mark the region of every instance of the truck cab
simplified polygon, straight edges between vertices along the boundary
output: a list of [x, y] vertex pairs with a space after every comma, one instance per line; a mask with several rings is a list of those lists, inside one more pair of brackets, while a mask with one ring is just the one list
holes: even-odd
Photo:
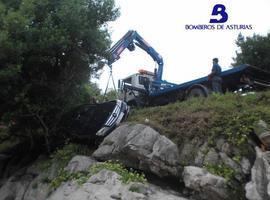
[[139, 105], [143, 98], [149, 93], [151, 86], [151, 85], [155, 78], [155, 73], [145, 70], [140, 69], [138, 73], [133, 74], [125, 78], [118, 81], [118, 87], [119, 99], [120, 99], [128, 103], [128, 105]]

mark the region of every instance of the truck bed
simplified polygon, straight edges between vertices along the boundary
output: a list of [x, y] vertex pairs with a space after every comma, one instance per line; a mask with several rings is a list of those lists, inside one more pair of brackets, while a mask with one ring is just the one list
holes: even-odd
[[[233, 91], [237, 90], [240, 83], [240, 79], [243, 74], [244, 74], [248, 75], [251, 79], [264, 84], [269, 85], [270, 83], [270, 73], [260, 69], [256, 67], [245, 64], [244, 65], [238, 66], [228, 70], [221, 72], [221, 76], [223, 81], [222, 83], [223, 91]], [[149, 94], [150, 97], [156, 97], [169, 94], [170, 93], [181, 90], [185, 90], [196, 84], [199, 84], [207, 86], [210, 88], [211, 86], [211, 81], [209, 81], [207, 76], [204, 77], [200, 78], [190, 81], [176, 85], [177, 84], [172, 84], [170, 85], [172, 86], [161, 89], [153, 91], [152, 90]]]

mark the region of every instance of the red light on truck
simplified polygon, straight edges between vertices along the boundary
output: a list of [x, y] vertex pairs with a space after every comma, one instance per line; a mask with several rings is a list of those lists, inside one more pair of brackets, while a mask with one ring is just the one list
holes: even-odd
[[141, 74], [147, 74], [147, 71], [143, 69], [140, 69], [139, 72]]

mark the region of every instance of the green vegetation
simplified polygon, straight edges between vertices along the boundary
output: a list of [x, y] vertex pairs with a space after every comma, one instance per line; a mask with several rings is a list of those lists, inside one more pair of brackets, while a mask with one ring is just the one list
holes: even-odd
[[211, 173], [219, 176], [224, 177], [227, 182], [231, 181], [234, 177], [236, 173], [235, 172], [233, 169], [228, 166], [224, 165], [214, 165], [206, 164], [204, 167], [207, 171]]
[[[219, 149], [216, 145], [218, 139], [222, 138], [232, 146], [237, 146], [238, 151], [233, 155], [229, 155], [236, 163], [240, 163], [242, 156], [248, 156], [250, 148], [247, 142], [248, 134], [256, 125], [260, 119], [264, 120], [268, 125], [270, 122], [270, 92], [260, 92], [262, 93], [251, 94], [244, 96], [238, 94], [228, 93], [224, 95], [213, 95], [208, 98], [197, 98], [164, 106], [147, 108], [134, 110], [129, 118], [129, 122], [134, 123], [143, 123], [151, 126], [177, 143], [181, 151], [182, 145], [190, 142], [197, 138], [197, 141], [208, 141], [209, 148], [214, 148]], [[121, 175], [121, 179], [123, 183], [128, 183], [132, 181], [146, 182], [144, 175], [124, 168], [121, 164], [109, 161], [104, 163], [92, 166], [88, 171], [84, 172], [71, 173], [64, 170], [64, 168], [72, 157], [77, 154], [89, 155], [89, 150], [85, 147], [69, 144], [63, 148], [55, 151], [51, 158], [58, 161], [60, 165], [59, 173], [55, 179], [49, 181], [53, 189], [56, 188], [63, 182], [70, 180], [75, 180], [80, 184], [85, 183], [92, 175], [98, 173], [101, 169], [106, 169], [114, 171]], [[211, 164], [204, 164], [204, 167], [211, 173], [224, 177], [227, 181], [231, 181], [236, 174], [234, 170], [223, 163], [215, 165]], [[180, 162], [184, 165], [190, 165], [189, 156]], [[190, 156], [196, 156], [195, 150], [188, 155]], [[207, 151], [203, 153], [207, 154]]]
[[[230, 136], [232, 140], [237, 136], [247, 132], [261, 119], [265, 121], [269, 124], [270, 122], [270, 92], [265, 92], [263, 93], [259, 93], [242, 96], [237, 94], [229, 93], [222, 95], [215, 94], [210, 96], [209, 98], [196, 98], [186, 101], [162, 106], [140, 109], [136, 110], [130, 115], [129, 120], [131, 122], [149, 124], [153, 127], [159, 130], [170, 138], [176, 140], [182, 140], [177, 136], [185, 136], [189, 137], [200, 136], [210, 136], [213, 132], [217, 134], [223, 134], [229, 137]], [[147, 123], [145, 119], [150, 120]]]
[[53, 160], [57, 161], [58, 164], [60, 164], [60, 168], [61, 168], [65, 167], [72, 158], [76, 155], [84, 155], [88, 156], [92, 154], [90, 153], [93, 153], [90, 147], [86, 145], [73, 144], [71, 143], [72, 144], [67, 144], [62, 148], [57, 149], [50, 157], [52, 161]]
[[82, 184], [86, 182], [92, 175], [96, 174], [103, 169], [111, 170], [117, 173], [121, 176], [121, 181], [125, 184], [132, 182], [140, 182], [144, 183], [147, 181], [144, 174], [136, 171], [132, 169], [127, 169], [121, 164], [117, 162], [113, 161], [107, 161], [103, 163], [99, 163], [92, 166], [86, 171], [72, 173], [64, 169], [67, 165], [70, 160], [76, 155], [89, 155], [92, 153], [88, 146], [81, 145], [75, 144], [67, 144], [62, 148], [56, 150], [50, 157], [50, 159], [41, 161], [39, 162], [37, 167], [43, 171], [47, 170], [51, 167], [53, 163], [55, 163], [58, 171], [56, 176], [52, 180], [46, 176], [43, 177], [42, 180], [43, 183], [48, 183], [53, 190], [57, 188], [62, 184], [60, 183], [66, 182], [72, 180], [76, 181], [78, 184]]
[[113, 171], [117, 173], [121, 176], [121, 181], [126, 184], [130, 183], [131, 182], [140, 182], [144, 183], [147, 181], [144, 174], [136, 172], [136, 171], [132, 169], [132, 168], [128, 170], [121, 164], [116, 162], [110, 161], [103, 162], [105, 163], [95, 165], [92, 167], [90, 169], [91, 174], [95, 174], [102, 170], [103, 169], [105, 169]]
[[236, 52], [236, 58], [234, 58], [234, 62], [233, 65], [240, 65], [245, 63], [248, 64], [258, 67], [267, 71], [270, 71], [270, 33], [269, 33], [265, 36], [260, 35], [256, 34], [250, 37], [246, 37], [246, 38], [240, 33], [236, 41], [236, 45], [240, 48], [240, 51]]
[[223, 138], [233, 146], [237, 146], [241, 150], [240, 155], [233, 155], [238, 161], [242, 155], [247, 155], [250, 148], [248, 148], [247, 140], [249, 132], [253, 129], [260, 119], [265, 121], [268, 124], [270, 124], [270, 92], [262, 92], [243, 96], [238, 94], [230, 93], [223, 95], [214, 94], [207, 98], [196, 98], [182, 102], [178, 102], [164, 106], [147, 108], [135, 110], [129, 117], [129, 121], [133, 123], [143, 123], [151, 126], [178, 144], [179, 150], [181, 150], [183, 143], [190, 143], [194, 138], [203, 139], [200, 141], [209, 141], [208, 145], [216, 148], [216, 142], [219, 138]]
[[[65, 173], [64, 167], [66, 167], [69, 161], [76, 155], [84, 155], [89, 156], [92, 152], [92, 150], [88, 147], [90, 146], [69, 143], [71, 144], [66, 144], [63, 148], [59, 148], [57, 149], [51, 154], [49, 159], [45, 159], [38, 162], [37, 167], [39, 169], [43, 171], [48, 171], [49, 169], [52, 165], [54, 162], [56, 165], [52, 167], [54, 167], [58, 169], [57, 175], [60, 179], [65, 179], [70, 176], [69, 175]], [[42, 179], [43, 184], [44, 183], [50, 183], [53, 181], [46, 176], [45, 175]], [[62, 174], [61, 176], [59, 175]], [[54, 182], [53, 185], [55, 184]]]
[[86, 182], [92, 175], [96, 174], [100, 171], [104, 169], [105, 169], [116, 172], [117, 173], [121, 176], [121, 179], [122, 183], [127, 184], [131, 182], [140, 182], [144, 183], [147, 181], [144, 175], [145, 174], [139, 173], [137, 172], [132, 169], [128, 170], [121, 164], [116, 162], [109, 161], [105, 161], [107, 162], [96, 164], [90, 167], [88, 171], [84, 171], [72, 173], [67, 171], [63, 169], [60, 170], [57, 177], [53, 179], [50, 183], [50, 186], [54, 189], [55, 189], [61, 185], [61, 183], [66, 182], [72, 180], [77, 181], [78, 184], [82, 184]]
[[70, 172], [63, 169], [61, 169], [58, 174], [54, 179], [49, 182], [52, 189], [56, 189], [62, 184], [60, 183], [66, 182], [71, 180], [75, 180], [80, 184], [84, 184], [82, 183], [86, 182], [87, 178], [89, 178], [89, 174], [85, 172], [81, 172], [71, 173]]
[[91, 102], [92, 97], [97, 95], [100, 92], [96, 85], [90, 83], [91, 77], [98, 76], [98, 72], [103, 66], [97, 64], [99, 60], [109, 57], [106, 52], [110, 45], [110, 36], [107, 26], [107, 22], [115, 20], [120, 13], [114, 4], [114, 0], [41, 0], [14, 0], [10, 1], [4, 0], [0, 0], [0, 57], [0, 123], [11, 128], [9, 134], [16, 135], [22, 142], [31, 141], [31, 145], [25, 145], [32, 148], [37, 147], [47, 147], [48, 152], [51, 144], [61, 136], [59, 124], [62, 115], [72, 107], [79, 104]]
[[227, 182], [227, 187], [230, 191], [230, 192], [229, 196], [232, 197], [228, 199], [235, 199], [236, 196], [238, 200], [242, 200], [246, 199], [243, 194], [245, 194], [244, 188], [238, 185], [235, 185], [233, 182], [234, 179], [237, 174], [232, 168], [224, 164], [214, 165], [206, 164], [204, 167], [207, 171], [211, 173], [222, 177], [225, 178], [226, 184]]
[[85, 145], [81, 145], [73, 143], [67, 143], [61, 148], [59, 148], [54, 151], [50, 156], [49, 159], [42, 160], [39, 162], [37, 167], [41, 170], [48, 170], [50, 166], [51, 166], [53, 162], [57, 163], [60, 172], [63, 169], [73, 157], [77, 155], [84, 155], [88, 156], [92, 154], [93, 153], [90, 147]]
[[50, 184], [52, 188], [57, 188], [62, 182], [76, 178], [78, 180], [80, 175], [81, 177], [81, 174], [71, 174], [64, 170], [64, 167], [66, 167], [69, 161], [76, 155], [84, 155], [89, 156], [92, 152], [92, 151], [89, 147], [89, 146], [84, 145], [80, 145], [71, 143], [67, 143], [64, 147], [56, 149], [50, 156], [50, 158], [45, 160], [41, 160], [38, 164], [37, 168], [38, 168], [43, 171], [48, 171], [50, 167], [52, 167], [53, 162], [57, 165], [53, 166], [57, 168], [57, 173], [56, 177], [52, 180], [47, 176], [46, 175], [42, 178], [42, 182], [44, 183], [48, 183]]

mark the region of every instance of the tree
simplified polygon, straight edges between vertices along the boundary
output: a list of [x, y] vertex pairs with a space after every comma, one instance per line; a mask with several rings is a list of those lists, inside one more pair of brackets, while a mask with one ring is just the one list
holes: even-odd
[[94, 64], [99, 60], [107, 57], [106, 52], [110, 44], [110, 36], [106, 24], [109, 21], [115, 20], [120, 13], [114, 4], [114, 0], [11, 0], [0, 0], [0, 120], [9, 126], [13, 127], [13, 131], [25, 138], [33, 140], [33, 138], [43, 136], [48, 145], [48, 140], [57, 134], [58, 123], [63, 113], [71, 107], [77, 104], [84, 103], [87, 99], [85, 93], [90, 89], [86, 89], [89, 84], [90, 77], [100, 70], [99, 66]]
[[240, 48], [240, 52], [236, 52], [236, 57], [232, 59], [234, 60], [233, 66], [246, 63], [260, 68], [265, 70], [270, 71], [270, 33], [269, 33], [265, 36], [261, 36], [257, 34], [255, 34], [251, 37], [246, 37], [246, 38], [240, 33], [236, 41], [237, 46]]
[[117, 91], [113, 90], [115, 89], [110, 88], [109, 89], [106, 94], [103, 94], [102, 96], [103, 100], [109, 101], [114, 100], [116, 100], [118, 98], [118, 94]]

